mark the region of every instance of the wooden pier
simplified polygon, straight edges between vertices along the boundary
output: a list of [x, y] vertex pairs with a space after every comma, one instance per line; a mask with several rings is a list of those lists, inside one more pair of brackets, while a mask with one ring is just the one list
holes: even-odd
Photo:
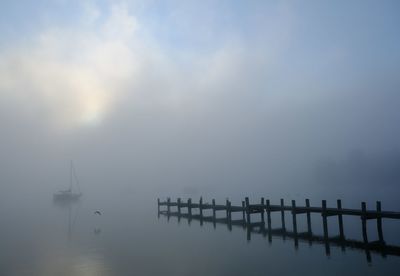
[[[295, 247], [297, 250], [299, 240], [324, 244], [326, 255], [330, 256], [330, 244], [341, 247], [343, 251], [347, 247], [364, 250], [366, 254], [367, 261], [371, 263], [371, 256], [370, 252], [380, 252], [382, 256], [391, 255], [400, 256], [400, 246], [387, 245], [384, 240], [382, 228], [382, 219], [400, 219], [400, 212], [382, 211], [381, 202], [376, 202], [375, 210], [367, 209], [365, 201], [361, 203], [361, 209], [352, 209], [342, 208], [341, 200], [337, 200], [336, 204], [336, 208], [327, 207], [326, 199], [321, 201], [321, 207], [311, 206], [309, 199], [305, 199], [305, 206], [300, 206], [296, 205], [296, 201], [292, 200], [290, 205], [286, 205], [282, 198], [279, 205], [272, 205], [270, 201], [263, 198], [257, 203], [250, 203], [249, 198], [247, 196], [240, 206], [235, 206], [228, 200], [222, 205], [216, 204], [214, 198], [211, 203], [205, 203], [201, 197], [198, 203], [193, 203], [190, 198], [184, 203], [179, 197], [176, 202], [172, 202], [170, 198], [165, 201], [157, 200], [158, 210], [158, 214], [166, 215], [166, 217], [175, 216], [179, 218], [187, 218], [189, 223], [193, 220], [199, 220], [201, 225], [205, 222], [209, 222], [213, 223], [214, 227], [218, 224], [226, 224], [231, 232], [233, 226], [240, 226], [247, 229], [247, 239], [251, 240], [251, 234], [257, 233], [267, 237], [270, 243], [272, 240], [272, 236], [280, 236], [283, 238], [289, 238], [294, 240]], [[362, 241], [345, 239], [345, 234], [343, 220], [343, 216], [354, 216], [359, 217], [361, 221]], [[323, 227], [323, 236], [314, 235], [312, 231], [311, 214], [316, 213], [321, 214]], [[369, 241], [367, 230], [367, 220], [375, 220], [378, 237], [377, 241]], [[339, 230], [339, 235], [334, 237], [330, 237], [328, 231], [328, 217], [337, 217], [337, 222]], [[297, 229], [297, 215], [305, 214], [307, 222], [307, 231], [299, 233]], [[280, 213], [280, 227], [272, 230], [271, 213], [276, 212]], [[292, 231], [286, 231], [285, 216], [286, 212], [290, 213], [292, 217]], [[232, 215], [235, 211], [241, 213], [241, 219], [232, 220]], [[257, 214], [261, 217], [258, 221], [252, 222], [252, 214]], [[225, 217], [218, 219], [216, 215], [218, 211], [223, 211]], [[212, 215], [204, 215], [204, 210], [212, 210]], [[198, 214], [193, 214], [193, 209], [198, 209]], [[161, 210], [162, 206], [166, 206], [166, 210]], [[265, 213], [267, 217], [267, 225], [265, 222]], [[176, 211], [171, 211], [172, 207]], [[181, 211], [186, 208], [186, 212]]]

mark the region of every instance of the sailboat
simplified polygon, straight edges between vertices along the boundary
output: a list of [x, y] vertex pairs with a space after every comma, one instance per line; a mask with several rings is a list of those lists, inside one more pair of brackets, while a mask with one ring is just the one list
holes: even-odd
[[[80, 192], [79, 183], [74, 166], [73, 167], [73, 163], [71, 160], [70, 169], [70, 182], [69, 189], [57, 192], [53, 196], [54, 201], [70, 202], [75, 201], [76, 201], [81, 197], [82, 193]], [[76, 185], [78, 190], [78, 193], [72, 191], [73, 181]]]

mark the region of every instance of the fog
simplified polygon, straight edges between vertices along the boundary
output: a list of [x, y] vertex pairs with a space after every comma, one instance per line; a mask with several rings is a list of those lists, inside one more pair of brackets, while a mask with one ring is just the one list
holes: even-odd
[[[79, 261], [97, 269], [97, 262], [124, 275], [132, 257], [139, 273], [147, 275], [164, 273], [174, 275], [226, 273], [229, 266], [232, 272], [243, 256], [233, 251], [223, 259], [224, 268], [214, 263], [214, 270], [179, 264], [177, 260], [195, 258], [195, 248], [208, 252], [206, 239], [218, 247], [214, 254], [227, 247], [265, 253], [265, 248], [235, 242], [238, 234], [227, 237], [224, 232], [197, 234], [197, 244], [190, 247], [191, 233], [155, 221], [156, 200], [176, 197], [223, 201], [228, 197], [236, 204], [246, 196], [258, 201], [261, 196], [277, 203], [280, 198], [302, 202], [308, 197], [317, 206], [325, 198], [330, 206], [340, 197], [345, 207], [360, 208], [360, 201], [366, 201], [369, 209], [379, 199], [384, 209], [398, 211], [400, 187], [400, 92], [400, 32], [399, 2], [395, 1], [252, 1], [84, 1], [0, 1], [0, 202], [1, 236], [5, 245], [0, 254], [0, 274], [21, 275], [24, 267], [35, 275], [84, 275], [68, 271], [69, 263], [62, 265], [61, 252], [83, 257]], [[69, 187], [70, 160], [74, 163], [82, 196], [80, 207], [59, 208], [53, 204], [53, 194]], [[68, 240], [75, 240], [79, 246], [56, 250], [68, 216]], [[288, 244], [275, 246], [281, 261], [288, 256], [304, 269], [297, 256], [284, 253]], [[393, 263], [366, 269], [366, 276], [396, 267], [396, 259]], [[387, 230], [393, 241], [398, 238], [391, 225]], [[105, 258], [91, 260], [92, 249]], [[183, 240], [173, 245], [168, 244], [180, 235]], [[95, 210], [101, 210], [103, 216], [93, 216]], [[270, 266], [276, 274], [281, 267]], [[336, 267], [330, 272], [345, 273]], [[309, 255], [318, 260], [314, 249]], [[83, 253], [86, 245], [91, 254]], [[170, 240], [162, 239], [168, 233]], [[261, 269], [260, 263], [252, 264]]]
[[[356, 149], [373, 156], [398, 152], [400, 137], [398, 103], [400, 99], [398, 73], [399, 69], [397, 3], [388, 1], [384, 4], [360, 1], [324, 4], [311, 1], [305, 5], [287, 2], [255, 3], [248, 4], [206, 1], [202, 3], [173, 1], [167, 5], [155, 2], [143, 3], [119, 3], [89, 1], [65, 3], [61, 1], [46, 8], [32, 7], [32, 21], [18, 14], [15, 19], [3, 18], [0, 59], [1, 189], [2, 197], [33, 192], [51, 194], [66, 184], [69, 160], [75, 161], [85, 193], [127, 191], [139, 196], [144, 193], [149, 200], [168, 195], [209, 196], [269, 195], [274, 196], [305, 197], [331, 190], [332, 186], [343, 185], [351, 190], [363, 190], [367, 188], [356, 176], [352, 183], [325, 183], [316, 177], [318, 162], [325, 159], [343, 160]], [[16, 4], [3, 2], [2, 15], [18, 13]], [[368, 189], [377, 190], [388, 183], [369, 183]], [[399, 158], [388, 158], [389, 166], [399, 167]], [[392, 191], [398, 192], [398, 184], [390, 183]], [[69, 12], [60, 17], [64, 8]]]

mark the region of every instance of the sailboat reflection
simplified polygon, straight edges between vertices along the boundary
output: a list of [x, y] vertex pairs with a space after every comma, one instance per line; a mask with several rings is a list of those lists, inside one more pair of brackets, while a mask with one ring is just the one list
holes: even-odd
[[68, 221], [67, 236], [69, 241], [71, 240], [73, 231], [79, 212], [80, 206], [79, 202], [60, 200], [62, 201], [56, 200], [52, 202], [54, 203], [54, 205], [64, 210], [68, 210]]
[[[108, 273], [110, 269], [103, 254], [102, 249], [96, 241], [92, 240], [87, 243], [82, 243], [82, 233], [77, 229], [82, 227], [81, 223], [78, 219], [79, 215], [82, 218], [81, 207], [81, 201], [53, 201], [54, 206], [58, 208], [62, 217], [63, 225], [65, 225], [66, 214], [67, 216], [67, 227], [66, 240], [57, 240], [55, 252], [58, 254], [51, 254], [46, 260], [38, 273], [34, 273], [33, 275], [112, 275]], [[98, 235], [102, 231], [97, 226], [95, 229], [95, 235]], [[66, 227], [62, 227], [63, 233]], [[64, 232], [61, 236], [64, 237]]]

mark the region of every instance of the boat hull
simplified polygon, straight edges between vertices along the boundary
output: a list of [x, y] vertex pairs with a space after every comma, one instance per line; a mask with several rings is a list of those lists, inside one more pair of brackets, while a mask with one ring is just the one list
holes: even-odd
[[54, 201], [67, 202], [71, 202], [80, 200], [81, 194], [67, 193], [56, 193], [58, 194], [54, 194], [53, 197]]

